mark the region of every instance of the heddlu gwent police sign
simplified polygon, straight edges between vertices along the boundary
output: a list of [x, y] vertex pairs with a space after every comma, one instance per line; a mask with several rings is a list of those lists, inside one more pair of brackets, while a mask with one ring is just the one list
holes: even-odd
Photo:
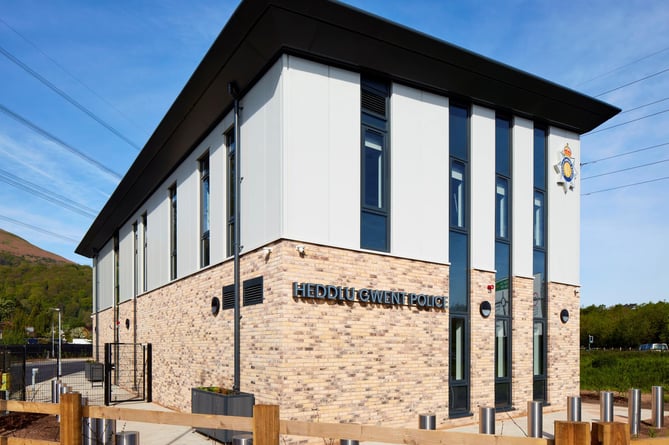
[[448, 305], [448, 297], [411, 293], [399, 291], [380, 290], [367, 288], [356, 289], [351, 287], [346, 287], [312, 283], [303, 283], [293, 282], [293, 297], [304, 299], [316, 299], [345, 302], [351, 303], [356, 301], [365, 304], [379, 304], [389, 306], [411, 306], [423, 309], [447, 309]]

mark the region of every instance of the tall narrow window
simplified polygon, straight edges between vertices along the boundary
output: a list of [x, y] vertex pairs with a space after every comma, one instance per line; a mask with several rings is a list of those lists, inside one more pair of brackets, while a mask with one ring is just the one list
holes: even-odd
[[497, 116], [496, 121], [496, 146], [495, 217], [495, 268], [496, 272], [495, 297], [495, 405], [497, 409], [510, 409], [512, 405], [511, 394], [511, 326], [512, 322], [511, 313], [511, 276], [510, 199], [511, 165], [511, 122], [508, 118]]
[[204, 157], [200, 159], [199, 163], [200, 179], [200, 266], [203, 267], [210, 265], [210, 190], [209, 167], [209, 153], [206, 153]]
[[140, 272], [139, 253], [139, 232], [138, 223], [134, 222], [132, 227], [133, 231], [133, 293], [136, 297], [139, 293], [139, 276]]
[[227, 180], [226, 215], [227, 224], [226, 231], [226, 253], [228, 257], [234, 255], [235, 233], [235, 192], [237, 184], [235, 168], [235, 163], [236, 149], [234, 129], [230, 129], [225, 135], [227, 151], [227, 155], [226, 176]]
[[387, 84], [363, 78], [361, 82], [361, 136], [362, 140], [361, 155], [361, 248], [389, 252], [389, 183], [388, 116], [388, 106], [389, 88]]
[[169, 188], [170, 216], [170, 279], [173, 280], [177, 278], [177, 192], [176, 183]]
[[[119, 234], [116, 231], [113, 237], [113, 250], [114, 272], [114, 316], [114, 320], [119, 320], [120, 288], [120, 256], [119, 252], [120, 246]], [[119, 343], [119, 327], [118, 323], [114, 323], [114, 342]]]
[[450, 297], [449, 302], [450, 330], [449, 353], [449, 416], [454, 417], [468, 415], [470, 410], [469, 395], [470, 376], [469, 293], [470, 269], [469, 264], [468, 181], [467, 177], [469, 145], [469, 112], [467, 108], [452, 104], [449, 109], [450, 193], [449, 191], [450, 203], [449, 257], [450, 261], [449, 278]]
[[533, 399], [546, 401], [547, 397], [547, 297], [546, 270], [546, 241], [545, 237], [546, 219], [545, 203], [546, 185], [546, 130], [540, 127], [534, 127], [534, 201], [533, 242], [534, 246], [533, 257], [533, 273], [534, 277], [533, 296], [533, 371], [534, 378], [533, 389]]
[[148, 245], [147, 214], [145, 213], [141, 215], [142, 225], [142, 264], [142, 289], [145, 293], [148, 289], [148, 260], [147, 256], [148, 252]]

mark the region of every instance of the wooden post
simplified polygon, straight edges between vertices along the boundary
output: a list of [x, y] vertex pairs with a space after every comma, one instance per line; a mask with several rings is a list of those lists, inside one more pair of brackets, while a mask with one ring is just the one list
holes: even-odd
[[254, 405], [253, 410], [253, 445], [279, 445], [279, 431], [280, 427], [279, 412], [279, 406], [275, 405]]
[[83, 412], [81, 402], [81, 394], [77, 393], [66, 393], [61, 395], [60, 402], [60, 439], [61, 445], [82, 445], [82, 422]]
[[592, 422], [592, 428], [591, 441], [592, 445], [630, 445], [630, 437], [629, 424], [618, 422]]
[[578, 422], [556, 421], [554, 423], [554, 431], [555, 445], [590, 445], [591, 441], [590, 436], [590, 426], [589, 422]]

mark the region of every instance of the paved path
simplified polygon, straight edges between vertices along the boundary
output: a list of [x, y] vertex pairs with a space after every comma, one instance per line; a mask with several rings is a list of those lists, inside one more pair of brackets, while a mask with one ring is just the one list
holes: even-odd
[[[191, 428], [187, 427], [118, 421], [116, 427], [116, 432], [127, 431], [138, 431], [141, 445], [198, 445], [219, 443], [197, 433]], [[527, 429], [528, 425], [526, 416], [518, 416], [513, 411], [505, 413], [496, 413], [495, 433], [499, 436], [510, 436], [523, 437], [527, 435]], [[567, 411], [555, 408], [551, 410], [548, 406], [543, 413], [543, 434], [545, 438], [553, 438], [554, 424], [556, 420], [562, 421], [567, 420]], [[583, 403], [581, 408], [582, 422], [598, 421], [600, 417], [599, 404]], [[136, 403], [124, 403], [122, 407], [150, 410], [170, 411], [158, 405], [149, 403]], [[615, 421], [627, 423], [627, 407], [614, 407]], [[448, 429], [454, 431], [473, 433], [478, 433], [478, 423]], [[644, 409], [641, 416], [642, 420], [650, 418], [651, 414], [650, 409]], [[362, 445], [380, 445], [372, 442], [367, 442]]]
[[[523, 437], [527, 436], [528, 426], [528, 421], [527, 416], [518, 416], [512, 411], [503, 413], [496, 413], [495, 434], [505, 436], [519, 436]], [[553, 438], [555, 421], [567, 421], [566, 402], [564, 409], [548, 407], [544, 407], [542, 424], [543, 426], [543, 437], [548, 438]], [[581, 421], [586, 422], [600, 421], [600, 408], [599, 404], [587, 403], [582, 403], [581, 410]], [[628, 411], [627, 407], [614, 406], [614, 421], [627, 423], [628, 417]], [[478, 423], [450, 429], [452, 431], [456, 431], [478, 433], [479, 429]], [[641, 419], [649, 419], [651, 416], [651, 409], [642, 409], [641, 415]]]

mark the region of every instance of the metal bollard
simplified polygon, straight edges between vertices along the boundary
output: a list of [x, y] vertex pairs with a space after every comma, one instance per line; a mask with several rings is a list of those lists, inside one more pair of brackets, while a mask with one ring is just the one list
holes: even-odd
[[607, 391], [602, 391], [600, 394], [600, 422], [614, 422], [614, 413], [613, 392]]
[[630, 389], [628, 399], [628, 419], [630, 431], [630, 436], [638, 436], [640, 431], [641, 411], [641, 389]]
[[95, 436], [96, 444], [103, 445], [113, 445], [115, 437], [116, 424], [115, 420], [111, 419], [94, 419], [96, 424], [95, 427]]
[[359, 445], [359, 441], [358, 440], [346, 439], [340, 439], [340, 445]]
[[528, 425], [528, 436], [535, 438], [541, 438], [543, 435], [543, 407], [541, 401], [528, 401], [528, 415], [527, 419]]
[[[139, 431], [124, 431], [116, 434], [116, 445], [139, 445], [140, 441], [139, 440]], [[235, 436], [233, 439], [233, 444], [237, 445], [235, 439], [239, 436]]]
[[[232, 440], [232, 444], [235, 445], [252, 445], [253, 443], [253, 435], [251, 434], [241, 434], [233, 436]], [[121, 445], [119, 444], [117, 443], [117, 445]]]
[[571, 422], [581, 422], [581, 400], [580, 396], [568, 396], [567, 399], [567, 420]]
[[97, 419], [93, 418], [82, 418], [82, 445], [97, 445]]
[[480, 407], [479, 412], [479, 434], [486, 434], [495, 435], [495, 407]]
[[436, 428], [436, 415], [434, 414], [423, 414], [419, 415], [419, 429], [428, 430], [435, 430]]
[[51, 382], [51, 391], [52, 389], [51, 403], [59, 403], [60, 401], [60, 387], [62, 383], [60, 380], [54, 379]]
[[662, 428], [664, 421], [664, 392], [662, 386], [653, 386], [652, 389], [651, 423], [654, 428]]

